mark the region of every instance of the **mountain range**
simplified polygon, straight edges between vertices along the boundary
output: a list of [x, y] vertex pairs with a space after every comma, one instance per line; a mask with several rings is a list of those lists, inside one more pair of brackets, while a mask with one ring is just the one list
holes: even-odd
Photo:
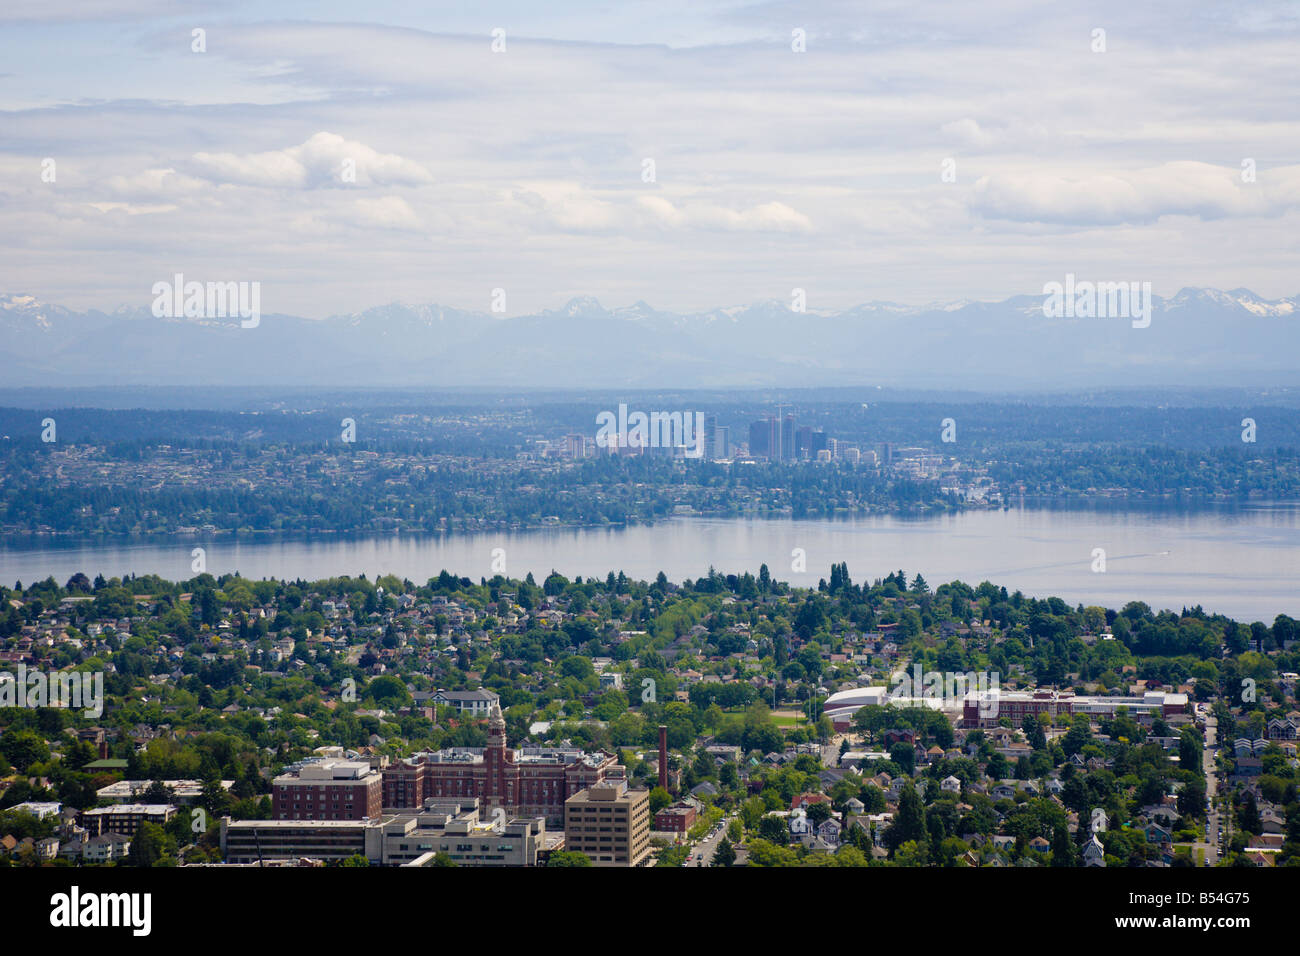
[[242, 328], [239, 319], [158, 319], [147, 309], [78, 312], [22, 294], [0, 294], [0, 387], [108, 385], [555, 388], [701, 388], [866, 386], [1007, 391], [1097, 387], [1290, 385], [1300, 382], [1300, 296], [1269, 301], [1245, 289], [1186, 288], [1169, 298], [1153, 297], [1150, 326], [1136, 329], [1126, 318], [1046, 318], [1041, 295], [1015, 296], [1000, 302], [967, 301], [914, 307], [876, 301], [841, 311], [792, 312], [789, 303], [772, 300], [696, 313], [660, 312], [644, 302], [609, 310], [591, 297], [574, 298], [561, 309], [510, 318], [437, 306], [394, 303], [322, 320], [268, 313], [255, 328]]

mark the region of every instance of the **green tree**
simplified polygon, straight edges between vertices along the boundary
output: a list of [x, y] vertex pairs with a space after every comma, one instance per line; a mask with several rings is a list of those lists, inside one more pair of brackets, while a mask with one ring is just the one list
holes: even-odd
[[900, 793], [898, 814], [885, 833], [885, 844], [895, 851], [905, 843], [912, 842], [923, 844], [927, 836], [925, 813], [921, 798], [909, 780]]
[[141, 823], [130, 844], [128, 855], [129, 865], [137, 867], [151, 867], [160, 865], [168, 853], [168, 843], [171, 842], [161, 827], [150, 823]]
[[736, 853], [730, 841], [724, 836], [720, 841], [714, 854], [710, 865], [718, 867], [730, 867], [735, 861], [736, 857]]
[[670, 793], [662, 787], [656, 786], [650, 792], [648, 796], [649, 802], [649, 812], [652, 817], [661, 810], [672, 804], [673, 799]]
[[583, 853], [574, 851], [558, 851], [551, 854], [547, 863], [547, 867], [591, 867], [591, 859]]

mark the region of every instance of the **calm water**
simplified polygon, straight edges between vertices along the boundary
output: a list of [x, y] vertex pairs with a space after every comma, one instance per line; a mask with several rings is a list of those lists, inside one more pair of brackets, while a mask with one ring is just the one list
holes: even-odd
[[[567, 575], [599, 575], [620, 570], [635, 578], [651, 578], [662, 569], [672, 580], [703, 575], [711, 565], [723, 573], [753, 570], [766, 562], [774, 576], [798, 585], [815, 585], [835, 562], [847, 562], [853, 580], [873, 579], [898, 569], [923, 574], [931, 587], [957, 578], [974, 585], [985, 579], [1036, 596], [1058, 595], [1069, 602], [1118, 607], [1132, 599], [1144, 600], [1157, 609], [1201, 606], [1241, 619], [1271, 621], [1280, 612], [1300, 619], [1300, 510], [1285, 504], [1224, 511], [1095, 511], [1037, 510], [982, 511], [917, 520], [886, 516], [837, 521], [675, 519], [655, 526], [618, 530], [564, 530], [448, 536], [254, 540], [226, 537], [104, 544], [46, 544], [0, 547], [0, 580], [30, 582], [52, 575], [61, 582], [76, 572], [109, 575], [156, 573], [171, 580], [191, 577], [191, 548], [205, 547], [208, 572], [238, 572], [245, 576], [313, 579], [344, 574], [395, 574], [421, 583], [444, 569], [475, 579], [492, 576], [493, 548], [504, 548], [507, 574], [518, 577], [531, 570], [539, 581], [554, 568]], [[807, 573], [792, 572], [793, 549], [806, 552]], [[1092, 572], [1094, 548], [1106, 550], [1106, 573]]]

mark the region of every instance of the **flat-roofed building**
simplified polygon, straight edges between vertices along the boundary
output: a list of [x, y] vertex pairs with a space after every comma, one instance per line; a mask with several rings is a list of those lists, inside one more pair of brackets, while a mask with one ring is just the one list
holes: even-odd
[[1141, 696], [1107, 696], [1075, 695], [1067, 691], [1039, 689], [1021, 692], [993, 690], [967, 696], [963, 704], [962, 722], [965, 727], [996, 727], [1001, 717], [1008, 717], [1017, 727], [1025, 716], [1046, 714], [1052, 717], [1082, 715], [1095, 719], [1113, 717], [1123, 709], [1136, 719], [1164, 718], [1188, 712], [1189, 700], [1186, 694], [1161, 691], [1147, 691]]
[[616, 766], [602, 781], [569, 797], [565, 802], [565, 850], [584, 853], [596, 867], [635, 867], [643, 864], [650, 856], [650, 835], [649, 791], [629, 789], [621, 766]]
[[12, 812], [22, 812], [30, 814], [40, 820], [59, 815], [62, 810], [62, 802], [41, 802], [29, 801], [17, 804], [8, 809]]
[[424, 809], [415, 814], [402, 814], [385, 822], [381, 862], [385, 865], [403, 866], [414, 863], [426, 855], [444, 853], [459, 866], [536, 866], [539, 852], [546, 843], [546, 825], [541, 817], [510, 819], [501, 811], [481, 815], [477, 797], [464, 801], [441, 803], [430, 800]]
[[444, 852], [459, 866], [535, 866], [546, 843], [546, 827], [543, 819], [511, 819], [498, 812], [483, 817], [477, 799], [440, 804], [432, 801], [419, 812], [390, 815], [374, 820], [232, 820], [228, 817], [221, 820], [221, 847], [224, 860], [230, 864], [271, 863], [309, 859], [329, 862], [362, 855], [373, 865], [397, 866], [426, 865], [431, 857]]
[[161, 804], [118, 804], [113, 806], [84, 810], [80, 815], [80, 822], [90, 836], [97, 836], [108, 833], [115, 833], [129, 837], [134, 836], [140, 825], [145, 822], [163, 826], [177, 813], [177, 806]]
[[366, 762], [331, 759], [303, 764], [273, 780], [273, 811], [275, 820], [313, 820], [332, 821], [378, 819], [382, 811], [382, 776]]
[[658, 832], [671, 832], [679, 834], [686, 834], [698, 819], [700, 806], [695, 800], [691, 799], [678, 802], [663, 808], [655, 814], [653, 829]]
[[[120, 780], [99, 789], [97, 795], [98, 801], [123, 804], [140, 802], [140, 798], [154, 785], [156, 781], [144, 780]], [[169, 792], [167, 802], [178, 805], [191, 805], [198, 802], [203, 798], [204, 781], [179, 779], [159, 781]], [[220, 785], [228, 792], [234, 784], [234, 780], [222, 780]]]
[[364, 820], [249, 820], [233, 821], [227, 816], [221, 820], [220, 844], [223, 857], [228, 863], [251, 863], [306, 859], [330, 861], [362, 856], [376, 863], [382, 856], [383, 828], [380, 821]]

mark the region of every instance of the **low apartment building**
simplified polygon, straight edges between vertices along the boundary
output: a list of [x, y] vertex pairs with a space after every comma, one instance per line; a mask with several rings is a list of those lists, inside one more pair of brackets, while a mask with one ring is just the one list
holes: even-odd
[[[124, 804], [136, 803], [156, 782], [148, 780], [120, 780], [97, 790], [97, 797], [100, 802]], [[202, 800], [204, 785], [203, 781], [178, 779], [160, 781], [169, 792], [169, 802], [178, 805], [192, 805]], [[224, 789], [229, 791], [233, 785], [234, 780], [224, 780], [220, 782]]]
[[178, 808], [174, 805], [154, 804], [120, 804], [111, 806], [86, 810], [80, 814], [80, 825], [85, 828], [89, 836], [98, 836], [109, 833], [114, 833], [128, 837], [133, 837], [140, 825], [145, 822], [163, 826], [176, 814]]
[[654, 815], [653, 830], [657, 832], [672, 832], [680, 835], [686, 834], [698, 819], [700, 806], [695, 800], [684, 800], [663, 808]]

